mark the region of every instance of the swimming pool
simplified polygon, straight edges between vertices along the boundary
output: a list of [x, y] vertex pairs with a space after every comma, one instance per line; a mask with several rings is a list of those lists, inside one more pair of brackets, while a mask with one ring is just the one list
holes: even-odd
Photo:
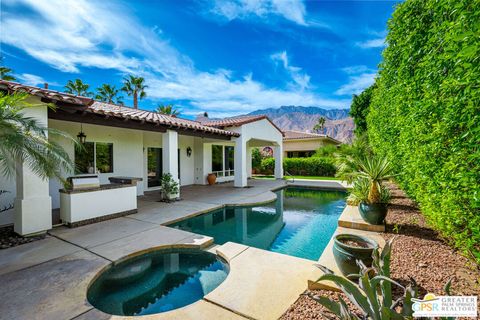
[[171, 224], [170, 227], [178, 228], [184, 230], [213, 237], [215, 243], [221, 244], [231, 241], [275, 252], [312, 260], [318, 260], [324, 249], [333, 235], [337, 225], [337, 221], [346, 204], [344, 192], [297, 188], [289, 188], [277, 191], [277, 201], [261, 206], [239, 207], [227, 207]]

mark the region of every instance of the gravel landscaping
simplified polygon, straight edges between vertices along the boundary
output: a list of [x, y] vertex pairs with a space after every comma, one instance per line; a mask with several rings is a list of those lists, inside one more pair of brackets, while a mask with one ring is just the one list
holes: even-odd
[[[387, 229], [383, 236], [386, 240], [395, 237], [393, 246], [391, 266], [392, 278], [402, 283], [407, 283], [409, 276], [415, 278], [421, 296], [429, 292], [439, 295], [444, 295], [443, 286], [452, 277], [451, 293], [455, 295], [477, 295], [480, 291], [480, 270], [478, 265], [466, 258], [446, 244], [437, 233], [427, 226], [424, 218], [413, 201], [406, 197], [404, 193], [394, 185], [389, 185], [392, 191], [392, 198], [387, 217]], [[307, 296], [301, 296], [280, 319], [329, 319], [321, 313], [326, 310]], [[332, 292], [320, 290], [311, 292], [314, 294], [328, 296], [334, 299], [340, 294]], [[348, 301], [342, 294], [344, 300]]]
[[28, 237], [23, 237], [19, 235], [14, 232], [13, 226], [8, 226], [6, 227], [0, 228], [0, 249], [4, 249], [31, 242], [45, 238], [45, 235], [36, 236]]

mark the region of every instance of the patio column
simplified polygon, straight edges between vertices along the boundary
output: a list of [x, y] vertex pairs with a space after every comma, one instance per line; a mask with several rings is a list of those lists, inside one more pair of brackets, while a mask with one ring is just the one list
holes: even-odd
[[[16, 196], [14, 204], [14, 231], [21, 235], [32, 235], [44, 232], [52, 228], [52, 205], [51, 198], [49, 194], [49, 180], [41, 178], [33, 172], [29, 166], [21, 162], [17, 163], [16, 174]], [[23, 112], [26, 116], [34, 119], [46, 126], [48, 122], [47, 113], [47, 107], [43, 105], [38, 107], [26, 108]]]
[[247, 147], [247, 178], [251, 178], [252, 176], [252, 147]]
[[234, 153], [235, 151], [234, 160], [234, 187], [247, 187], [247, 144], [243, 137], [241, 136], [235, 139], [235, 146]]
[[167, 132], [163, 134], [162, 139], [162, 147], [163, 169], [163, 173], [170, 173], [175, 181], [179, 183], [178, 170], [178, 135], [176, 131], [171, 130], [167, 130]]
[[274, 147], [275, 169], [275, 178], [278, 179], [282, 179], [283, 177], [283, 148], [282, 144], [280, 144]]

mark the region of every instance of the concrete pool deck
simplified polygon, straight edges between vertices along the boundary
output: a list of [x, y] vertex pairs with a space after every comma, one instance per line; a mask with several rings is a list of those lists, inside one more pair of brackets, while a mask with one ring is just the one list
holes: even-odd
[[[318, 278], [321, 274], [312, 261], [293, 257], [228, 242], [222, 246], [212, 247], [213, 241], [211, 237], [166, 227], [167, 224], [228, 205], [249, 205], [266, 203], [276, 200], [276, 195], [271, 191], [287, 186], [284, 180], [249, 180], [250, 188], [237, 189], [230, 184], [210, 186], [191, 186], [182, 188], [182, 201], [170, 203], [158, 202], [158, 194], [151, 193], [138, 199], [138, 213], [123, 217], [74, 228], [59, 227], [51, 230], [45, 239], [0, 251], [0, 279], [2, 286], [0, 293], [0, 309], [5, 319], [113, 319], [128, 318], [107, 315], [93, 308], [86, 299], [87, 287], [96, 274], [113, 261], [140, 251], [151, 250], [158, 247], [193, 246], [213, 250], [230, 262], [231, 270], [226, 280], [216, 289], [199, 301], [183, 308], [160, 314], [142, 317], [146, 319], [273, 319], [280, 317], [307, 287], [307, 281]], [[337, 181], [301, 181], [290, 185], [340, 189], [345, 187]]]

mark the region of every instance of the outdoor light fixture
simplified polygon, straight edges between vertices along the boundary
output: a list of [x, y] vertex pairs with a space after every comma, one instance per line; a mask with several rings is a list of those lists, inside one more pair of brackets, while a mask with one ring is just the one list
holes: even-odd
[[83, 131], [83, 126], [81, 123], [81, 129], [79, 133], [77, 135], [78, 140], [82, 145], [85, 144], [86, 140], [86, 136], [84, 132]]
[[192, 151], [191, 147], [187, 147], [186, 151], [187, 155], [187, 157], [190, 157], [192, 153]]

